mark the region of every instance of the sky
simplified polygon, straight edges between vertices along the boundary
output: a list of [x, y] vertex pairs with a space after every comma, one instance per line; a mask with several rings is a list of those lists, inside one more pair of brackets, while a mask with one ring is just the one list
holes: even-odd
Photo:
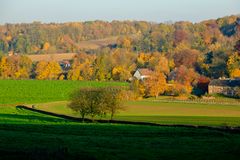
[[56, 22], [57, 23], [65, 22], [82, 21], [102, 20], [106, 21], [119, 20], [143, 20], [153, 22], [185, 21], [199, 22], [203, 20], [219, 18], [224, 16], [240, 14], [240, 0], [0, 0], [0, 24], [11, 23], [27, 23], [35, 21], [40, 21], [44, 23]]

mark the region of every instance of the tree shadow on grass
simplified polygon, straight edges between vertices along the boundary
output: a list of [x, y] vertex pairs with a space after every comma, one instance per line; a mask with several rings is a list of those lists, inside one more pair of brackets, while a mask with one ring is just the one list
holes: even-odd
[[35, 121], [50, 122], [65, 122], [66, 120], [60, 118], [50, 117], [41, 116], [33, 115], [26, 115], [10, 114], [0, 114], [0, 119], [2, 118], [7, 119], [11, 119], [9, 120], [14, 119], [24, 120]]

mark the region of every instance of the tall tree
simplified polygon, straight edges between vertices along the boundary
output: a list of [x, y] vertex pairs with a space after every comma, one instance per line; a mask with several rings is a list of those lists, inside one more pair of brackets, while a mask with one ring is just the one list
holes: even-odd
[[155, 96], [156, 98], [161, 94], [163, 94], [166, 89], [167, 85], [166, 87], [166, 79], [165, 75], [161, 72], [154, 72], [146, 81], [146, 85], [147, 91], [150, 96]]

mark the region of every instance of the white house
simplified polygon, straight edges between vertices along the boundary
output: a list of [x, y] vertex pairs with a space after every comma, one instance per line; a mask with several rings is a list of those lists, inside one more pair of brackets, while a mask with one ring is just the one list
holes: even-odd
[[143, 69], [137, 69], [133, 76], [134, 77], [139, 80], [143, 80], [149, 77], [152, 73], [152, 71], [146, 68], [141, 68]]

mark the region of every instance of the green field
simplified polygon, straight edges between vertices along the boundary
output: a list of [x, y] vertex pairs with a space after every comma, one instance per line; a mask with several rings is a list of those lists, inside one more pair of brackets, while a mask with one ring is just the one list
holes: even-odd
[[115, 82], [110, 82], [78, 81], [70, 81], [38, 80], [0, 80], [0, 105], [3, 104], [18, 104], [42, 102], [48, 102], [66, 100], [69, 98], [69, 93], [70, 93], [75, 89], [82, 87], [90, 87], [113, 86], [122, 86], [127, 85], [127, 83]]
[[[151, 122], [163, 124], [177, 124], [200, 125], [223, 126], [240, 126], [240, 107], [239, 103], [234, 102], [235, 105], [231, 104], [210, 104], [175, 102], [169, 100], [165, 102], [161, 101], [154, 101], [154, 98], [149, 100], [146, 100], [130, 102], [125, 102], [125, 109], [116, 115], [115, 119], [119, 120]], [[113, 82], [100, 82], [78, 81], [48, 81], [26, 80], [0, 80], [0, 105], [5, 106], [13, 106], [17, 104], [23, 104], [36, 105], [37, 108], [52, 112], [75, 116], [79, 116], [66, 107], [69, 93], [75, 89], [85, 86], [99, 87], [108, 85], [119, 86], [119, 85], [124, 86], [128, 85], [127, 83]]]
[[21, 109], [17, 109], [13, 107], [0, 107], [1, 112], [0, 117], [0, 149], [1, 159], [27, 159], [31, 158], [40, 159], [64, 159], [77, 159], [77, 157], [83, 159], [170, 159], [238, 159], [240, 147], [240, 135], [219, 131], [203, 129], [196, 129], [177, 127], [156, 127], [132, 125], [95, 124], [84, 124], [66, 121], [62, 119], [44, 115]]
[[[240, 126], [240, 105], [232, 105], [210, 104], [192, 104], [188, 103], [166, 102], [142, 101], [138, 101], [128, 102], [124, 104], [125, 108], [118, 113], [114, 118], [116, 120], [120, 120], [140, 122], [151, 122], [161, 124], [178, 124], [193, 125], [216, 126]], [[68, 115], [76, 117], [79, 117], [79, 115], [71, 110], [67, 106], [68, 101], [62, 101], [56, 102], [44, 103], [36, 104], [36, 108], [47, 111], [62, 114]]]
[[[127, 85], [126, 83], [110, 82], [94, 82], [62, 81], [0, 80], [0, 159], [50, 159], [80, 159], [153, 159], [238, 159], [240, 147], [240, 134], [221, 131], [198, 128], [174, 127], [160, 127], [133, 125], [107, 124], [93, 123], [79, 123], [22, 109], [16, 108], [14, 104], [25, 104], [34, 105], [39, 109], [78, 117], [78, 115], [66, 107], [69, 93], [76, 88], [84, 86]], [[142, 101], [124, 102], [125, 109], [119, 112], [114, 119], [120, 120], [150, 122], [162, 124], [183, 124], [196, 125], [219, 126], [240, 126], [240, 105], [212, 104], [197, 104], [174, 102], [167, 102], [143, 100]]]

